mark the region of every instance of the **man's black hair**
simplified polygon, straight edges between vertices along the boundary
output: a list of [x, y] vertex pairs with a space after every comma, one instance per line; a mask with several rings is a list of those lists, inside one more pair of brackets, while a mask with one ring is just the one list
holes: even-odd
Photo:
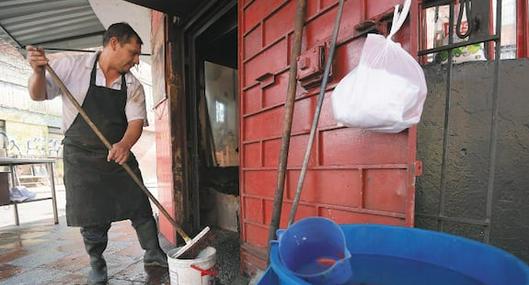
[[129, 24], [124, 22], [119, 23], [115, 23], [109, 26], [103, 37], [103, 46], [107, 45], [112, 37], [116, 37], [121, 45], [128, 43], [134, 36], [139, 44], [143, 44], [143, 43], [140, 37]]

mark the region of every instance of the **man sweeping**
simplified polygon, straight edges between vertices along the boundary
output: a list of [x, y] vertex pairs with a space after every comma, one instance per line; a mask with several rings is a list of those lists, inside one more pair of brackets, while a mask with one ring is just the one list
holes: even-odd
[[[145, 97], [143, 87], [139, 81], [131, 74], [130, 69], [139, 63], [142, 41], [137, 33], [127, 23], [117, 23], [110, 26], [103, 37], [103, 49], [95, 54], [73, 55], [64, 56], [50, 63], [52, 67], [95, 124], [113, 145], [109, 152], [82, 118], [69, 100], [63, 100], [63, 122], [64, 138], [63, 142], [64, 178], [66, 193], [66, 216], [68, 226], [80, 227], [86, 250], [90, 257], [91, 270], [88, 279], [88, 284], [105, 284], [108, 280], [106, 263], [102, 255], [109, 239], [107, 234], [112, 222], [130, 219], [136, 231], [141, 247], [145, 250], [144, 259], [145, 266], [153, 265], [167, 267], [167, 258], [159, 245], [157, 228], [147, 196], [143, 193], [120, 165], [126, 162], [140, 178], [141, 176], [137, 161], [130, 151], [141, 135], [146, 117]], [[31, 98], [37, 101], [48, 100], [60, 95], [60, 89], [46, 73], [45, 68], [48, 61], [43, 50], [33, 47], [27, 47], [27, 59], [34, 71], [29, 80], [29, 90]]]

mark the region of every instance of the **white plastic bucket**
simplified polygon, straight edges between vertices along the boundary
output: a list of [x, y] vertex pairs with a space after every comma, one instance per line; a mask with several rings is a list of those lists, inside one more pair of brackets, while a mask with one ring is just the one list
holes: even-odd
[[167, 252], [168, 258], [170, 281], [170, 285], [215, 285], [215, 277], [217, 274], [215, 266], [216, 262], [216, 249], [212, 247], [208, 247], [201, 251], [195, 259], [183, 259], [171, 258], [180, 248], [175, 248]]

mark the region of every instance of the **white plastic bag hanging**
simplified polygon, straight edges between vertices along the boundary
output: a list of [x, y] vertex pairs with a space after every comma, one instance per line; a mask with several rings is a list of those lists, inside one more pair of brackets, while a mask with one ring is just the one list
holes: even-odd
[[365, 42], [362, 52], [359, 65], [341, 80], [334, 90], [332, 97], [333, 112], [336, 121], [350, 127], [359, 128], [380, 132], [397, 133], [419, 122], [421, 115], [427, 91], [423, 70], [413, 57], [404, 50], [399, 43], [395, 43], [392, 38], [406, 20], [412, 0], [406, 0], [402, 13], [398, 13], [398, 5], [396, 6], [391, 30], [387, 38], [376, 34], [369, 34]]

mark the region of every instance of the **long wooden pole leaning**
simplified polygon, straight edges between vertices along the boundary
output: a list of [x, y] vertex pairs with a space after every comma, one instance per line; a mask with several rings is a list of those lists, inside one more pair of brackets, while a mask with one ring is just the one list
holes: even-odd
[[287, 166], [289, 145], [290, 141], [296, 91], [297, 83], [297, 60], [301, 52], [302, 36], [306, 12], [306, 0], [298, 0], [295, 20], [293, 48], [290, 58], [289, 81], [288, 80], [287, 96], [285, 106], [285, 112], [283, 124], [282, 142], [279, 159], [277, 185], [274, 197], [273, 210], [271, 222], [269, 230], [269, 240], [275, 239], [276, 231], [279, 227], [284, 191], [285, 176]]

